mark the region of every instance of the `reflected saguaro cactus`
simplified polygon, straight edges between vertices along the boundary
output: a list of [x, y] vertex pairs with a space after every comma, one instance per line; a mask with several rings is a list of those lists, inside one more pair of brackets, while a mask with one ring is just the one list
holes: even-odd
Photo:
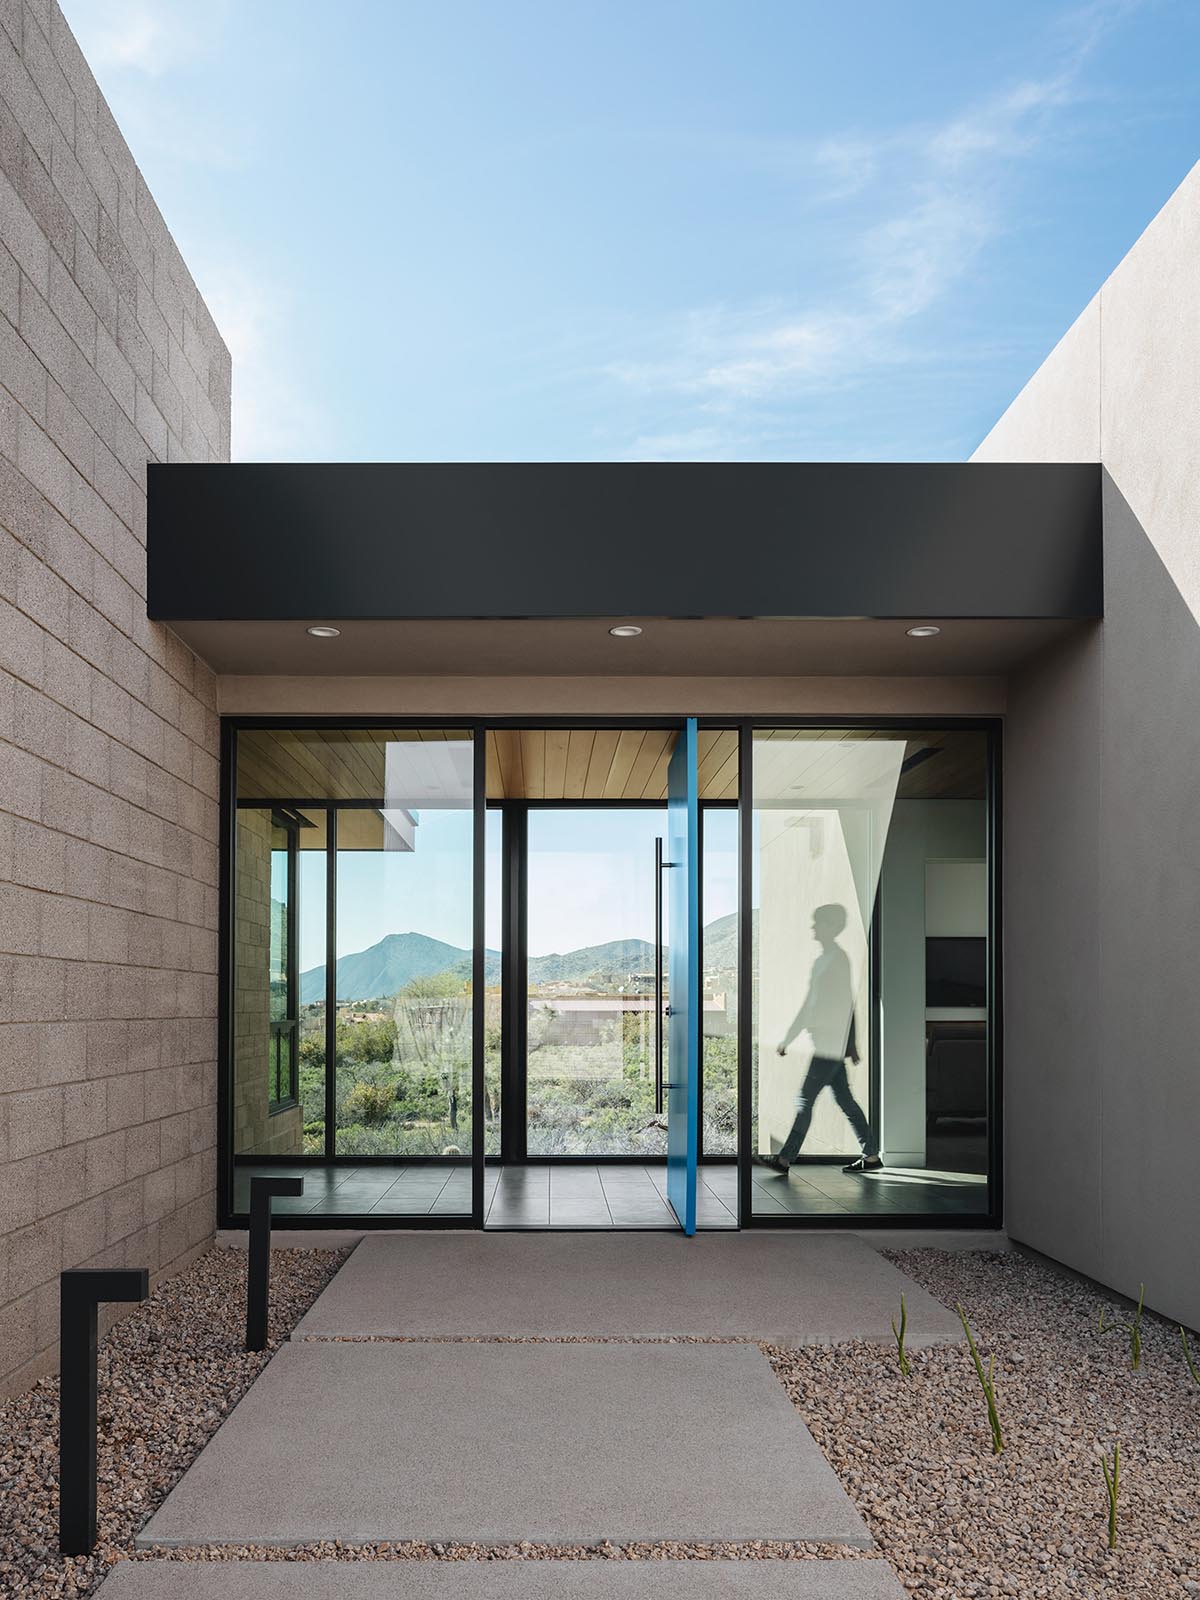
[[393, 1062], [403, 1070], [420, 1072], [439, 1079], [447, 1104], [449, 1129], [458, 1132], [460, 1099], [464, 1089], [469, 1093], [472, 1052], [472, 1010], [470, 985], [449, 972], [412, 980], [394, 997], [393, 1010], [396, 1032]]

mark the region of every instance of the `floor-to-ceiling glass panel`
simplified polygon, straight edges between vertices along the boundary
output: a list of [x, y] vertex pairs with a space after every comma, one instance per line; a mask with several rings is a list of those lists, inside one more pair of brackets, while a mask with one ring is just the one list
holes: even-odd
[[473, 740], [465, 729], [254, 729], [238, 733], [238, 807], [234, 907], [234, 1210], [244, 1210], [249, 1178], [262, 1163], [293, 1159], [306, 1180], [303, 1197], [276, 1202], [276, 1210], [314, 1214], [469, 1215], [472, 1209], [474, 1007], [487, 1001], [473, 992], [475, 815]]
[[378, 810], [339, 810], [337, 828], [337, 918], [338, 960], [336, 1043], [336, 1147], [339, 1155], [469, 1157], [471, 1144], [472, 984], [472, 818], [468, 809], [424, 807], [398, 830]]
[[752, 1214], [759, 1216], [987, 1214], [989, 1082], [988, 1019], [989, 839], [986, 737], [976, 732], [830, 728], [757, 730], [753, 742], [753, 901]]
[[655, 964], [664, 957], [655, 944], [656, 840], [666, 836], [664, 807], [533, 807], [528, 814], [528, 996], [526, 1071], [527, 1147], [529, 1155], [662, 1156], [666, 1147], [665, 1120], [656, 1080], [658, 1030], [662, 1025], [655, 1003]]

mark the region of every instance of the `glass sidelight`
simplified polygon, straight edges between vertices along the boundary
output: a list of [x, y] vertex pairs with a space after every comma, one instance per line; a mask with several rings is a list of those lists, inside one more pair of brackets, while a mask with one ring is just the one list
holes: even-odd
[[475, 775], [478, 745], [469, 729], [254, 729], [239, 733], [232, 957], [234, 1211], [242, 1211], [250, 1174], [264, 1163], [292, 1162], [306, 1177], [306, 1195], [276, 1207], [315, 1214], [470, 1216], [476, 1211], [477, 1082], [482, 1068], [482, 984], [476, 953], [482, 926], [483, 803]]
[[335, 1149], [341, 1155], [470, 1158], [472, 1132], [472, 1019], [473, 816], [469, 804], [431, 806], [427, 800], [422, 806], [343, 810], [337, 812], [337, 1019], [335, 1029]]
[[991, 999], [989, 770], [986, 734], [972, 731], [871, 728], [755, 729], [752, 741], [749, 884], [751, 905], [750, 1212], [753, 1218], [988, 1215], [991, 1084], [989, 1024]]

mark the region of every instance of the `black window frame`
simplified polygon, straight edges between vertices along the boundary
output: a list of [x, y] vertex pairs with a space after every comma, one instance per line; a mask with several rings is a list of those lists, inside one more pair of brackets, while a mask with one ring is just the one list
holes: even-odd
[[[739, 818], [738, 1023], [738, 1207], [740, 1228], [846, 1229], [885, 1228], [900, 1235], [907, 1229], [995, 1229], [1003, 1226], [1003, 939], [1001, 889], [1003, 860], [1002, 717], [994, 714], [789, 714], [756, 710], [744, 713], [700, 715], [701, 730], [737, 730], [739, 754]], [[754, 1216], [750, 1203], [752, 1046], [751, 849], [753, 832], [752, 747], [754, 730], [765, 728], [953, 730], [986, 736], [989, 921], [988, 966], [988, 1207], [985, 1213]], [[470, 730], [476, 742], [476, 786], [482, 795], [486, 769], [486, 734], [493, 729], [554, 728], [679, 728], [681, 716], [627, 715], [308, 715], [258, 713], [221, 716], [221, 808], [219, 914], [218, 1226], [244, 1226], [248, 1217], [233, 1210], [233, 918], [237, 812], [243, 807], [270, 807], [270, 799], [239, 801], [237, 794], [237, 737], [239, 729], [351, 729], [434, 726]], [[483, 1228], [483, 1118], [478, 1117], [475, 1137], [472, 1217], [405, 1216], [404, 1228]], [[482, 989], [483, 967], [485, 801], [476, 807], [475, 856], [475, 984]], [[474, 1104], [483, 1103], [483, 1013], [476, 1010]], [[396, 1227], [395, 1216], [339, 1216], [341, 1225], [367, 1229]], [[328, 1215], [319, 1211], [289, 1219], [300, 1228], [328, 1227]], [[299, 1157], [301, 1165], [323, 1165], [326, 1157]], [[366, 1163], [374, 1158], [337, 1157], [336, 1161]], [[346, 806], [321, 799], [315, 805]]]

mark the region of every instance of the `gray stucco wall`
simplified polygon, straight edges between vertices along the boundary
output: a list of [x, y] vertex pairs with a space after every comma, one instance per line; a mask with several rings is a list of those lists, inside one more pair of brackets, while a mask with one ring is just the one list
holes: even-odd
[[57, 1274], [64, 1266], [126, 1264], [168, 1271], [206, 1241], [214, 1228], [218, 738], [214, 677], [170, 631], [145, 620], [145, 471], [148, 460], [224, 460], [229, 454], [230, 357], [54, 0], [0, 4], [0, 891], [0, 1389], [20, 1387], [52, 1362], [57, 1331]]
[[1100, 459], [1109, 471], [1104, 490], [1106, 617], [1092, 632], [1030, 667], [1010, 685], [1006, 743], [1006, 1161], [1009, 1233], [1133, 1296], [1144, 1281], [1149, 1305], [1194, 1327], [1200, 1324], [1200, 1166], [1195, 1157], [1200, 1121], [1200, 988], [1194, 973], [1200, 918], [1200, 523], [1200, 174], [1195, 168], [980, 448], [977, 459]]

